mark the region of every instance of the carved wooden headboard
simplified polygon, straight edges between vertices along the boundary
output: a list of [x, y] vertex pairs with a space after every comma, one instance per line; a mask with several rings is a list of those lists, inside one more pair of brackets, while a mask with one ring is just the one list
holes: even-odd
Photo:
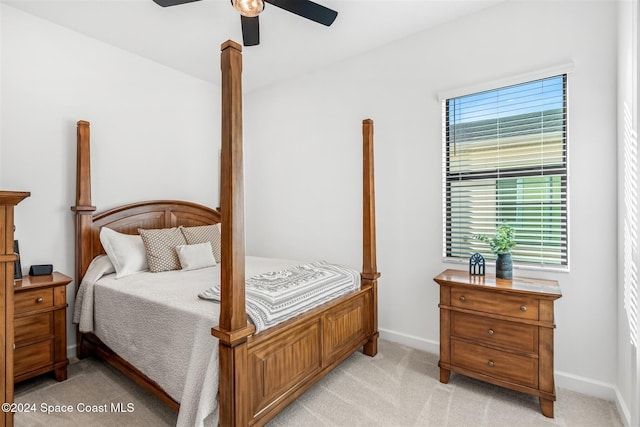
[[138, 234], [138, 229], [157, 229], [183, 226], [187, 227], [203, 225], [215, 224], [220, 222], [220, 213], [216, 210], [192, 202], [167, 200], [153, 201], [140, 202], [122, 206], [94, 215], [91, 226], [89, 251], [92, 258], [104, 252], [99, 239], [99, 232], [103, 226], [127, 234]]

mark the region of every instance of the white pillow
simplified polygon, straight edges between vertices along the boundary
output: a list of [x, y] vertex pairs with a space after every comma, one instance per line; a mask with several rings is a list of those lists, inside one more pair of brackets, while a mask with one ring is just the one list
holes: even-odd
[[219, 224], [187, 227], [181, 226], [180, 228], [187, 244], [197, 244], [206, 242], [210, 242], [211, 247], [216, 263], [220, 263], [221, 259], [221, 231], [220, 222]]
[[121, 233], [103, 226], [100, 231], [100, 240], [108, 256], [116, 271], [116, 278], [120, 278], [129, 275], [143, 271], [147, 271], [148, 267], [145, 248], [142, 240], [139, 235], [130, 235]]
[[181, 266], [182, 270], [193, 270], [217, 265], [212, 252], [210, 242], [205, 242], [203, 243], [188, 245], [179, 245], [175, 247]]

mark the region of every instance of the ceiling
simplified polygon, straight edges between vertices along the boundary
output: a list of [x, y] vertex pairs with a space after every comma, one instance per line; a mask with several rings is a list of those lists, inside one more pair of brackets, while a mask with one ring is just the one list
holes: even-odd
[[[326, 27], [267, 4], [260, 17], [261, 45], [243, 48], [243, 86], [246, 93], [346, 59], [474, 12], [504, 0], [315, 0], [323, 5], [338, 11], [338, 16], [332, 27]], [[203, 80], [219, 84], [219, 46], [228, 39], [242, 42], [240, 18], [228, 0], [204, 0], [163, 9], [151, 0], [0, 0], [8, 5]]]

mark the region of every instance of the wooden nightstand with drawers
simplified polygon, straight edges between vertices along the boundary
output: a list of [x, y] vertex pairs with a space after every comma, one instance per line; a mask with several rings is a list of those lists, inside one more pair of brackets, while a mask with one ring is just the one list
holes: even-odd
[[507, 388], [538, 396], [542, 413], [548, 417], [553, 417], [553, 405], [556, 398], [554, 380], [554, 301], [562, 296], [557, 281], [541, 280], [515, 277], [511, 280], [496, 279], [494, 275], [472, 276], [466, 271], [446, 270], [433, 279], [440, 285], [440, 382], [448, 383], [452, 371]]
[[50, 275], [38, 276], [27, 276], [14, 282], [14, 382], [21, 381], [53, 370], [57, 381], [66, 381], [68, 360], [66, 354], [66, 287], [73, 279], [57, 271]]

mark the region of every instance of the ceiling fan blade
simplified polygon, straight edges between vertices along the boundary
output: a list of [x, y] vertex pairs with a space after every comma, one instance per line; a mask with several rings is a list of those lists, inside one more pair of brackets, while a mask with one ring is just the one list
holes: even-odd
[[241, 21], [243, 38], [243, 42], [244, 46], [254, 46], [260, 44], [259, 23], [258, 16], [254, 17], [246, 17], [241, 15]]
[[155, 3], [163, 7], [165, 7], [179, 5], [196, 1], [200, 1], [198, 0], [153, 0]]
[[333, 23], [337, 16], [338, 12], [308, 0], [264, 0], [266, 2], [300, 16], [324, 25], [329, 26]]

